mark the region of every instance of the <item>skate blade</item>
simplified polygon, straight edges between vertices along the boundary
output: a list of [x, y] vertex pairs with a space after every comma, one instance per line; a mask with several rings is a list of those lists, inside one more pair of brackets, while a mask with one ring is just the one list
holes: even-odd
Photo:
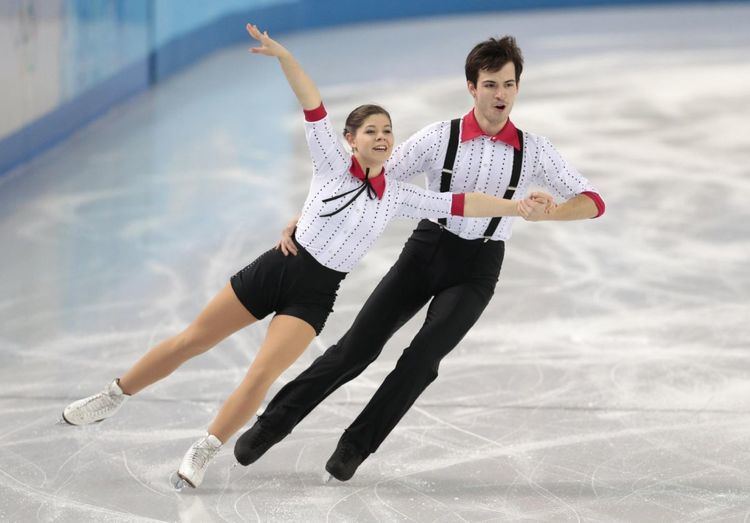
[[67, 421], [62, 414], [58, 417], [58, 418], [55, 424], [55, 425], [72, 426], [84, 426], [91, 425], [102, 422], [102, 421], [107, 418], [100, 419], [90, 423], [86, 424], [82, 424], [78, 425]]
[[90, 427], [102, 422], [103, 420], [98, 420], [94, 422], [87, 424], [78, 425], [67, 422], [65, 419], [61, 417], [56, 421], [54, 425], [58, 426], [75, 427]]
[[333, 478], [331, 474], [327, 472], [325, 472], [323, 476], [323, 481], [325, 484], [329, 484]]
[[182, 491], [186, 486], [188, 486], [187, 482], [180, 477], [177, 470], [170, 475], [169, 481], [173, 489], [178, 492]]

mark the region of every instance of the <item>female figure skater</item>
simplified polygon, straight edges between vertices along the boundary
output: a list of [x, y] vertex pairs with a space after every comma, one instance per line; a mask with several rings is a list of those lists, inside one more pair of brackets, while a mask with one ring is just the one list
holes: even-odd
[[[115, 414], [127, 398], [170, 374], [187, 360], [207, 351], [228, 336], [274, 312], [265, 338], [243, 380], [224, 403], [204, 436], [189, 448], [178, 469], [177, 475], [193, 488], [201, 485], [208, 464], [223, 444], [252, 417], [277, 377], [296, 360], [322, 328], [332, 308], [340, 282], [370, 248], [392, 217], [435, 218], [453, 215], [484, 217], [518, 215], [529, 200], [512, 201], [478, 193], [458, 194], [433, 192], [385, 177], [383, 166], [394, 148], [390, 117], [384, 109], [371, 105], [358, 107], [347, 118], [345, 136], [354, 154], [349, 156], [337, 138], [315, 85], [288, 50], [249, 23], [248, 33], [261, 44], [251, 52], [277, 58], [288, 81], [304, 110], [306, 135], [314, 166], [312, 184], [298, 223], [295, 244], [300, 255], [287, 258], [278, 248], [269, 250], [235, 275], [185, 330], [153, 347], [124, 374], [96, 395], [71, 403], [64, 409], [63, 418], [70, 424], [81, 425], [103, 420]], [[534, 198], [552, 208], [552, 197], [539, 192]]]

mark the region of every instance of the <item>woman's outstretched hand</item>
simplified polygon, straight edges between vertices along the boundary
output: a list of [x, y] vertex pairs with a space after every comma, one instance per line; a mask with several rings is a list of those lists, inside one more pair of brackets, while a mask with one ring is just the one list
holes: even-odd
[[300, 65], [289, 50], [268, 36], [267, 31], [261, 32], [255, 25], [248, 23], [246, 28], [250, 36], [260, 43], [260, 47], [249, 48], [251, 53], [277, 57], [282, 70], [289, 84], [303, 109], [310, 110], [318, 108], [322, 102], [317, 88], [313, 81], [309, 78]]
[[246, 28], [251, 37], [256, 40], [261, 44], [260, 47], [256, 47], [250, 48], [250, 52], [256, 54], [260, 54], [268, 56], [280, 57], [288, 53], [288, 50], [280, 44], [267, 35], [267, 31], [261, 32], [255, 25], [248, 23]]

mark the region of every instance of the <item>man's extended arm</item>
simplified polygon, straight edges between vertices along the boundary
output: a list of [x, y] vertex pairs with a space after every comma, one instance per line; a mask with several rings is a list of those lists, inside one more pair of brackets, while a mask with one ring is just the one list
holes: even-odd
[[439, 168], [436, 161], [443, 141], [447, 141], [445, 126], [444, 122], [437, 122], [421, 129], [396, 147], [385, 165], [385, 170], [389, 178], [401, 181], [408, 181], [417, 174], [424, 172], [429, 174]]
[[[528, 200], [523, 200], [519, 202], [519, 207], [520, 215], [528, 221], [566, 221], [587, 219], [599, 216], [603, 213], [603, 202], [597, 203], [596, 199], [586, 193], [575, 196], [561, 204], [549, 208], [545, 210], [544, 206]], [[539, 193], [532, 192], [531, 197], [533, 200], [535, 195], [540, 196]]]

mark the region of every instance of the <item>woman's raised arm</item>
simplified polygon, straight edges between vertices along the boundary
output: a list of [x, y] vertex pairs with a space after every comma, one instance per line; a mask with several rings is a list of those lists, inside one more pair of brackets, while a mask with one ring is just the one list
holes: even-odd
[[255, 25], [248, 23], [246, 27], [251, 37], [258, 41], [262, 45], [250, 49], [251, 53], [277, 57], [290, 86], [304, 109], [311, 110], [318, 108], [322, 102], [320, 94], [315, 84], [305, 72], [290, 52], [280, 44], [268, 36], [267, 31], [261, 32]]

